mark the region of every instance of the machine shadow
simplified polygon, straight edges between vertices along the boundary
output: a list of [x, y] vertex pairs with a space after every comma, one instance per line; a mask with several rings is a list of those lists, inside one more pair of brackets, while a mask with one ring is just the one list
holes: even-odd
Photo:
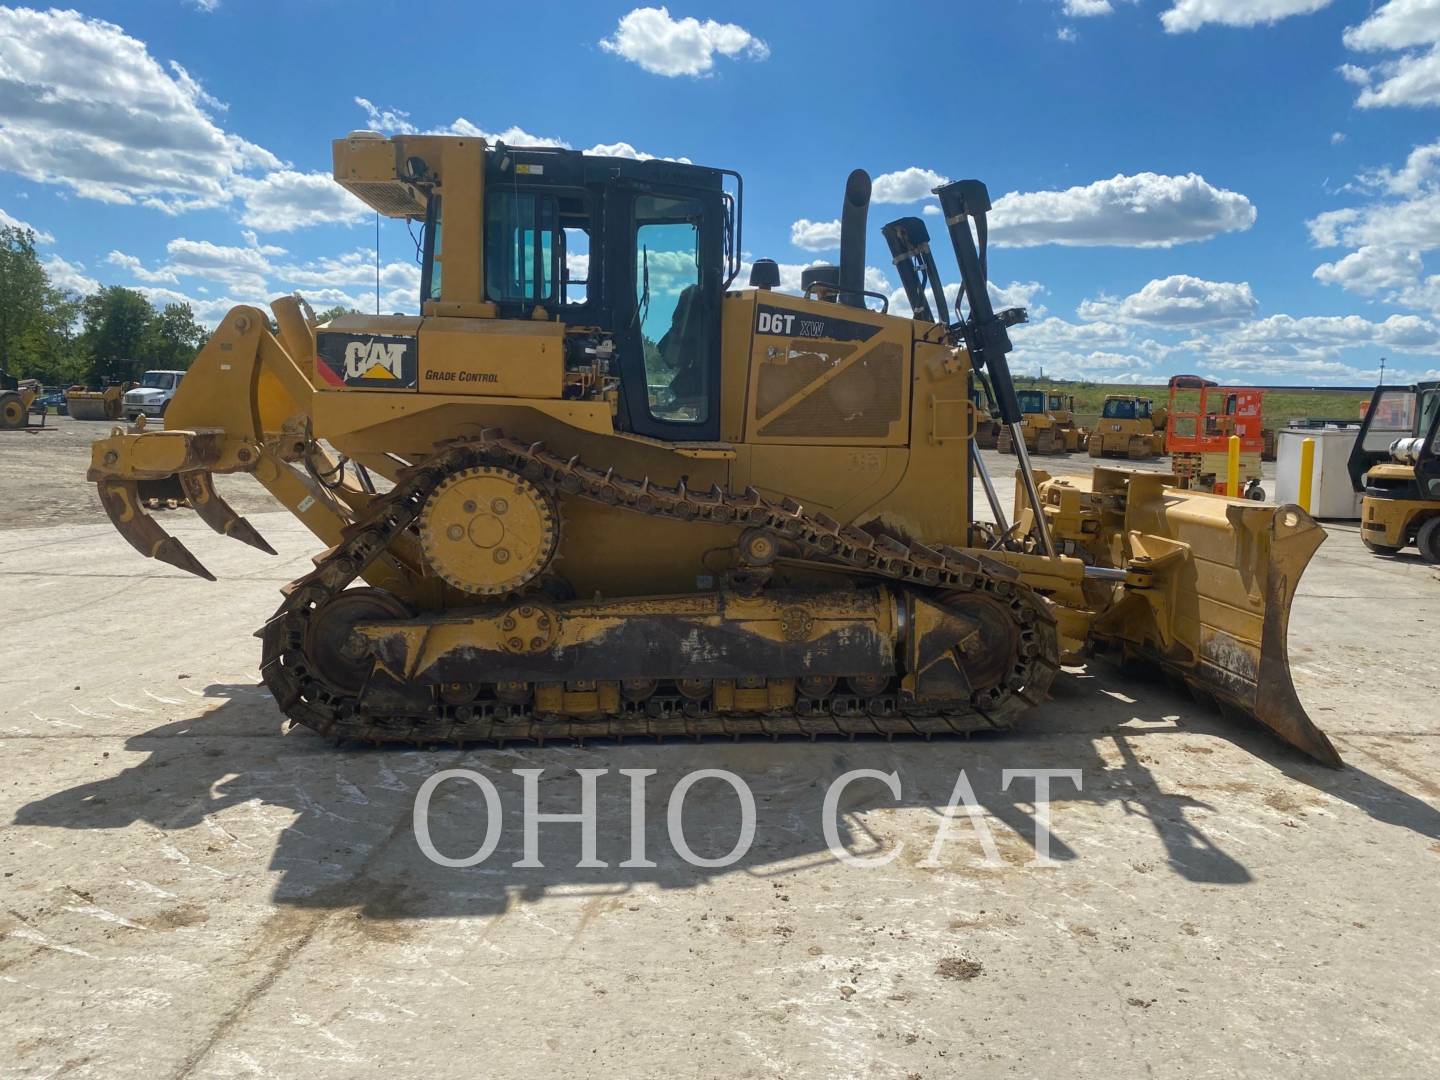
[[[282, 720], [265, 690], [252, 686], [211, 686], [206, 694], [228, 700], [207, 712], [135, 735], [126, 747], [147, 756], [119, 774], [50, 794], [19, 809], [15, 825], [114, 830], [142, 821], [165, 831], [201, 826], [214, 813], [252, 801], [289, 809], [296, 817], [278, 831], [261, 817], [245, 839], [254, 846], [275, 842], [268, 869], [278, 873], [274, 902], [302, 907], [355, 908], [364, 918], [389, 919], [501, 914], [516, 900], [557, 892], [620, 896], [639, 884], [690, 890], [726, 874], [778, 877], [836, 859], [825, 838], [825, 794], [836, 777], [858, 768], [898, 774], [899, 799], [879, 780], [861, 779], [846, 788], [834, 819], [839, 843], [859, 858], [886, 853], [890, 844], [867, 829], [865, 811], [884, 808], [906, 814], [903, 862], [920, 863], [941, 826], [962, 769], [980, 809], [1002, 824], [992, 829], [1005, 872], [1026, 872], [1037, 840], [1033, 779], [1002, 783], [1002, 769], [1080, 769], [1082, 787], [1058, 779], [1053, 783], [1050, 857], [1062, 863], [1081, 857], [1067, 833], [1066, 805], [1118, 803], [1150, 828], [1135, 834], [1134, 854], [1158, 838], [1171, 871], [1191, 883], [1237, 885], [1253, 880], [1249, 871], [1205, 832], [1199, 813], [1215, 809], [1197, 798], [1161, 788], [1146, 761], [1156, 742], [1199, 733], [1222, 735], [1267, 759], [1285, 776], [1336, 796], [1380, 820], [1440, 839], [1440, 811], [1357, 768], [1326, 770], [1257, 732], [1239, 731], [1218, 717], [1201, 717], [1195, 705], [1163, 684], [1138, 686], [1102, 670], [1058, 679], [1053, 700], [1032, 714], [1021, 733], [942, 741], [615, 743], [442, 750], [342, 749], [300, 730], [281, 735]], [[666, 826], [672, 789], [688, 772], [720, 768], [738, 775], [755, 795], [756, 829], [750, 850], [725, 868], [696, 867], [679, 855]], [[481, 864], [463, 868], [438, 866], [421, 851], [413, 825], [415, 796], [427, 778], [442, 769], [472, 769], [495, 785], [503, 824], [494, 849]], [[487, 839], [487, 799], [473, 782], [455, 779], [436, 789], [427, 819], [434, 848], [454, 860], [471, 855]], [[692, 786], [684, 801], [683, 839], [695, 856], [716, 860], [732, 850], [742, 826], [736, 793], [719, 779]], [[513, 866], [524, 856], [524, 786], [516, 769], [541, 769], [538, 806], [542, 815], [579, 812], [581, 768], [611, 770], [597, 779], [597, 866], [585, 867], [578, 823], [541, 823], [538, 867]], [[972, 826], [961, 807], [954, 812], [936, 873], [988, 875]], [[620, 864], [637, 856], [631, 831], [631, 780], [620, 769], [649, 770], [643, 816], [643, 866]]]

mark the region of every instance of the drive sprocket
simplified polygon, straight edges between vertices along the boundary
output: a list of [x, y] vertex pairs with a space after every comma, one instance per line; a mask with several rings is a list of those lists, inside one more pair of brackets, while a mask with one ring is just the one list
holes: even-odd
[[503, 595], [517, 590], [541, 574], [553, 559], [559, 542], [559, 514], [551, 496], [516, 472], [499, 466], [484, 465], [461, 470], [444, 479], [427, 498], [418, 523], [422, 549], [433, 570], [455, 588], [474, 595]]

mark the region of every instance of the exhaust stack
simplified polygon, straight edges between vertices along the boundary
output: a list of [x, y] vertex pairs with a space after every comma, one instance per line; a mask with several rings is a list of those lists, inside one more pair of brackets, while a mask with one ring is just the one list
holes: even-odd
[[866, 251], [865, 231], [871, 192], [871, 178], [864, 169], [855, 169], [847, 180], [841, 218], [840, 264], [839, 281], [839, 301], [848, 306], [864, 308], [866, 300], [863, 295]]

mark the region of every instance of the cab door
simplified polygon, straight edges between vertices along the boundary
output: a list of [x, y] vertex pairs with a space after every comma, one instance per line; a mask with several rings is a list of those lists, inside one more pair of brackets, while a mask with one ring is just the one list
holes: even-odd
[[724, 260], [720, 200], [713, 192], [613, 181], [607, 203], [609, 266], [606, 279], [617, 284], [611, 291], [621, 380], [621, 410], [624, 427], [635, 433], [669, 441], [715, 441], [720, 435], [720, 322]]

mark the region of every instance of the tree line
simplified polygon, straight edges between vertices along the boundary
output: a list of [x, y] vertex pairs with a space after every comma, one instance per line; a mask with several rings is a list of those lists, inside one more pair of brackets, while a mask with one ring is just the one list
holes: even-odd
[[189, 303], [169, 303], [158, 309], [141, 292], [118, 286], [103, 287], [85, 297], [54, 285], [37, 256], [33, 231], [6, 225], [0, 229], [0, 372], [18, 378], [34, 378], [47, 385], [100, 385], [110, 379], [132, 379], [145, 369], [186, 370], [209, 335], [207, 330], [197, 323]]

